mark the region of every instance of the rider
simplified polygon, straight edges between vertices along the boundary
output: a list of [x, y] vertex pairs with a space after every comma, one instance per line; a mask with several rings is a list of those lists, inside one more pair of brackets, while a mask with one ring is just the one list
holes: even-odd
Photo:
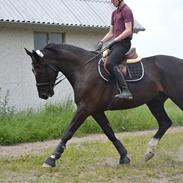
[[124, 0], [111, 0], [111, 1], [116, 8], [117, 9], [113, 11], [111, 19], [111, 23], [109, 32], [104, 36], [102, 40], [97, 43], [97, 51], [101, 50], [103, 43], [108, 41], [112, 39], [113, 38], [112, 42], [108, 45], [108, 47], [111, 51], [110, 55], [109, 56], [109, 60], [107, 64], [109, 70], [112, 75], [117, 81], [121, 91], [123, 91], [119, 94], [115, 95], [115, 98], [122, 99], [133, 99], [133, 97], [130, 91], [129, 90], [123, 74], [118, 67], [122, 60], [124, 61], [125, 53], [130, 49], [131, 45], [131, 41], [133, 33], [133, 29], [134, 21], [133, 14], [131, 10], [124, 2]]

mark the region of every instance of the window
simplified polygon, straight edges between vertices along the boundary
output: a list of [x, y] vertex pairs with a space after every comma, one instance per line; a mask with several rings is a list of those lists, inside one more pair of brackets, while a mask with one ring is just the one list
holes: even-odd
[[34, 32], [34, 48], [35, 50], [40, 49], [41, 49], [49, 43], [54, 43], [59, 44], [64, 42], [64, 33], [59, 33], [51, 32], [47, 33], [49, 32]]

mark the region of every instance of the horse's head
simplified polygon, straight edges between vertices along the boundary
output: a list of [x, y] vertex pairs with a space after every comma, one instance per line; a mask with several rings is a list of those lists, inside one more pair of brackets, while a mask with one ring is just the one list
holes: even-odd
[[50, 64], [43, 54], [40, 50], [34, 51], [29, 51], [26, 49], [25, 49], [27, 54], [31, 57], [32, 61], [32, 71], [34, 75], [36, 80], [36, 84], [38, 92], [40, 98], [45, 99], [45, 100], [54, 95], [54, 88], [56, 79], [59, 71], [57, 69], [54, 65]]

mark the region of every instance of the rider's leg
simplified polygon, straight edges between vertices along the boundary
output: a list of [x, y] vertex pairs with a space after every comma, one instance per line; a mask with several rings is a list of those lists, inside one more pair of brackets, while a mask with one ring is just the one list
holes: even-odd
[[109, 60], [107, 65], [109, 69], [109, 70], [112, 75], [116, 80], [117, 81], [121, 91], [121, 93], [116, 95], [115, 98], [124, 99], [132, 99], [133, 97], [131, 93], [128, 88], [128, 86], [125, 79], [123, 74], [120, 69], [119, 69], [117, 65], [120, 64], [121, 61], [124, 60], [125, 54], [129, 49], [130, 47], [130, 43], [129, 46], [125, 46], [122, 44], [118, 44], [113, 46], [111, 52], [109, 56]]
[[117, 66], [114, 66], [113, 71], [113, 73], [115, 77], [117, 80], [119, 87], [121, 91], [122, 92], [116, 95], [115, 94], [115, 98], [124, 99], [133, 99], [133, 97], [131, 93], [128, 88], [128, 86], [125, 79], [123, 74]]

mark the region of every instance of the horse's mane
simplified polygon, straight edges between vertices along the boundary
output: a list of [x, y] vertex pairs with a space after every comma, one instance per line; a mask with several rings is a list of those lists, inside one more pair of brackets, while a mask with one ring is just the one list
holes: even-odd
[[64, 49], [65, 50], [71, 50], [73, 52], [83, 52], [83, 53], [87, 52], [87, 53], [89, 52], [95, 54], [97, 53], [94, 51], [90, 51], [76, 46], [68, 44], [60, 44], [50, 43], [46, 45], [43, 49], [44, 50], [55, 52], [56, 52], [60, 51]]
[[79, 47], [73, 45], [67, 44], [59, 44], [51, 43], [47, 45], [42, 49], [43, 53], [46, 53], [50, 55], [51, 58], [54, 55], [62, 54], [63, 51], [69, 51], [74, 55], [78, 57], [79, 57], [79, 55], [86, 59], [83, 60], [87, 60], [92, 57], [93, 57], [98, 53], [94, 51], [89, 51]]

